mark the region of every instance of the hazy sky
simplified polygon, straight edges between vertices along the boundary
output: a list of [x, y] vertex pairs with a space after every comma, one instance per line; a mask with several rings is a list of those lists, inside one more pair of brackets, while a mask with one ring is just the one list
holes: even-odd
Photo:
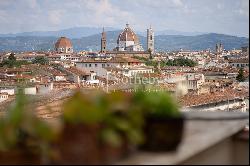
[[41, 30], [57, 30], [71, 27], [88, 26], [100, 27], [105, 26], [120, 28], [123, 28], [128, 21], [134, 29], [138, 31], [143, 31], [151, 24], [156, 31], [161, 30], [170, 29], [189, 32], [197, 31], [202, 32], [212, 32], [229, 34], [241, 36], [249, 36], [249, 0], [0, 0], [0, 33], [10, 33]]

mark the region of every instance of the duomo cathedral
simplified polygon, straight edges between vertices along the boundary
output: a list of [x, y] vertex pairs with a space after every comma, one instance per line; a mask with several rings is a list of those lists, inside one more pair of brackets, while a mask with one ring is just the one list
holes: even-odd
[[133, 30], [129, 27], [129, 24], [126, 24], [126, 26], [124, 30], [119, 34], [117, 41], [117, 45], [116, 50], [119, 51], [144, 51], [142, 47], [139, 42], [139, 40], [137, 36]]
[[[112, 51], [121, 52], [149, 52], [154, 53], [154, 33], [151, 27], [151, 25], [149, 29], [147, 29], [147, 50], [144, 50], [141, 44], [140, 44], [138, 36], [136, 34], [129, 25], [130, 24], [126, 24], [126, 26], [122, 32], [118, 35], [117, 43], [117, 47]], [[107, 52], [106, 43], [106, 34], [103, 29], [101, 41], [101, 53], [105, 53]]]

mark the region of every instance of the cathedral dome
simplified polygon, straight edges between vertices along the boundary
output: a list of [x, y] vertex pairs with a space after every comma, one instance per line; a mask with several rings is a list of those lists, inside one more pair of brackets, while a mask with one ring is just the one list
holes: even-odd
[[124, 31], [120, 33], [117, 40], [117, 43], [119, 43], [119, 41], [134, 41], [136, 45], [137, 43], [138, 45], [139, 41], [137, 36], [129, 26], [129, 24], [126, 24], [126, 28], [123, 30]]
[[72, 47], [71, 41], [67, 38], [66, 37], [62, 37], [60, 38], [59, 38], [55, 44], [55, 48], [64, 48], [68, 47], [68, 48]]
[[65, 37], [60, 37], [55, 44], [55, 50], [60, 53], [72, 53], [73, 51], [72, 43], [71, 43], [70, 39], [69, 39]]

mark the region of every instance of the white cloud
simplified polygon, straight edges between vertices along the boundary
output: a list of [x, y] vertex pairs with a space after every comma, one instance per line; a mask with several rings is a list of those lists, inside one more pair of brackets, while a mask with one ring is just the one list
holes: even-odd
[[63, 11], [61, 10], [51, 10], [53, 11], [49, 11], [48, 14], [48, 18], [51, 24], [54, 25], [60, 25], [58, 24], [62, 23], [62, 19]]
[[177, 6], [178, 7], [183, 7], [184, 4], [183, 3], [181, 0], [172, 0], [173, 4]]
[[220, 3], [218, 3], [216, 7], [218, 8], [216, 9], [222, 10], [224, 7], [224, 5]]
[[208, 0], [127, 0], [121, 1], [123, 0], [0, 0], [0, 18], [1, 24], [0, 29], [0, 33], [41, 30], [52, 30], [63, 29], [76, 26], [89, 26], [94, 27], [109, 26], [123, 28], [128, 21], [135, 30], [143, 31], [151, 24], [156, 29], [160, 30], [169, 29], [189, 31], [223, 32], [224, 29], [228, 33], [247, 33], [244, 27], [249, 21], [249, 4], [248, 0], [216, 0], [215, 4]]
[[240, 7], [237, 11], [239, 14], [244, 16], [249, 17], [249, 0], [241, 0]]
[[[37, 0], [23, 0], [26, 1], [26, 4], [28, 4], [29, 8], [31, 8], [31, 9], [36, 9], [38, 7]], [[25, 2], [24, 3], [25, 3]]]
[[133, 20], [132, 13], [122, 10], [117, 6], [114, 5], [107, 0], [94, 0], [90, 1], [83, 1], [84, 4], [87, 9], [88, 13], [90, 13], [91, 19], [89, 20], [88, 21], [96, 25], [100, 25], [113, 26], [118, 24], [116, 23], [121, 23], [122, 21], [126, 22], [125, 21]]

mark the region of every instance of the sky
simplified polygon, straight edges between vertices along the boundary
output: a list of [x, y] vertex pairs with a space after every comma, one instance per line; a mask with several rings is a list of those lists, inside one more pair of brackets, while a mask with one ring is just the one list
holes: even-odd
[[35, 31], [59, 30], [74, 27], [80, 27], [84, 26], [93, 27], [101, 27], [105, 26], [117, 28], [124, 28], [127, 21], [135, 31], [145, 31], [151, 24], [155, 31], [166, 30], [174, 30], [186, 32], [210, 32], [227, 34], [239, 36], [249, 37], [249, 0], [0, 0], [0, 33], [13, 33]]

